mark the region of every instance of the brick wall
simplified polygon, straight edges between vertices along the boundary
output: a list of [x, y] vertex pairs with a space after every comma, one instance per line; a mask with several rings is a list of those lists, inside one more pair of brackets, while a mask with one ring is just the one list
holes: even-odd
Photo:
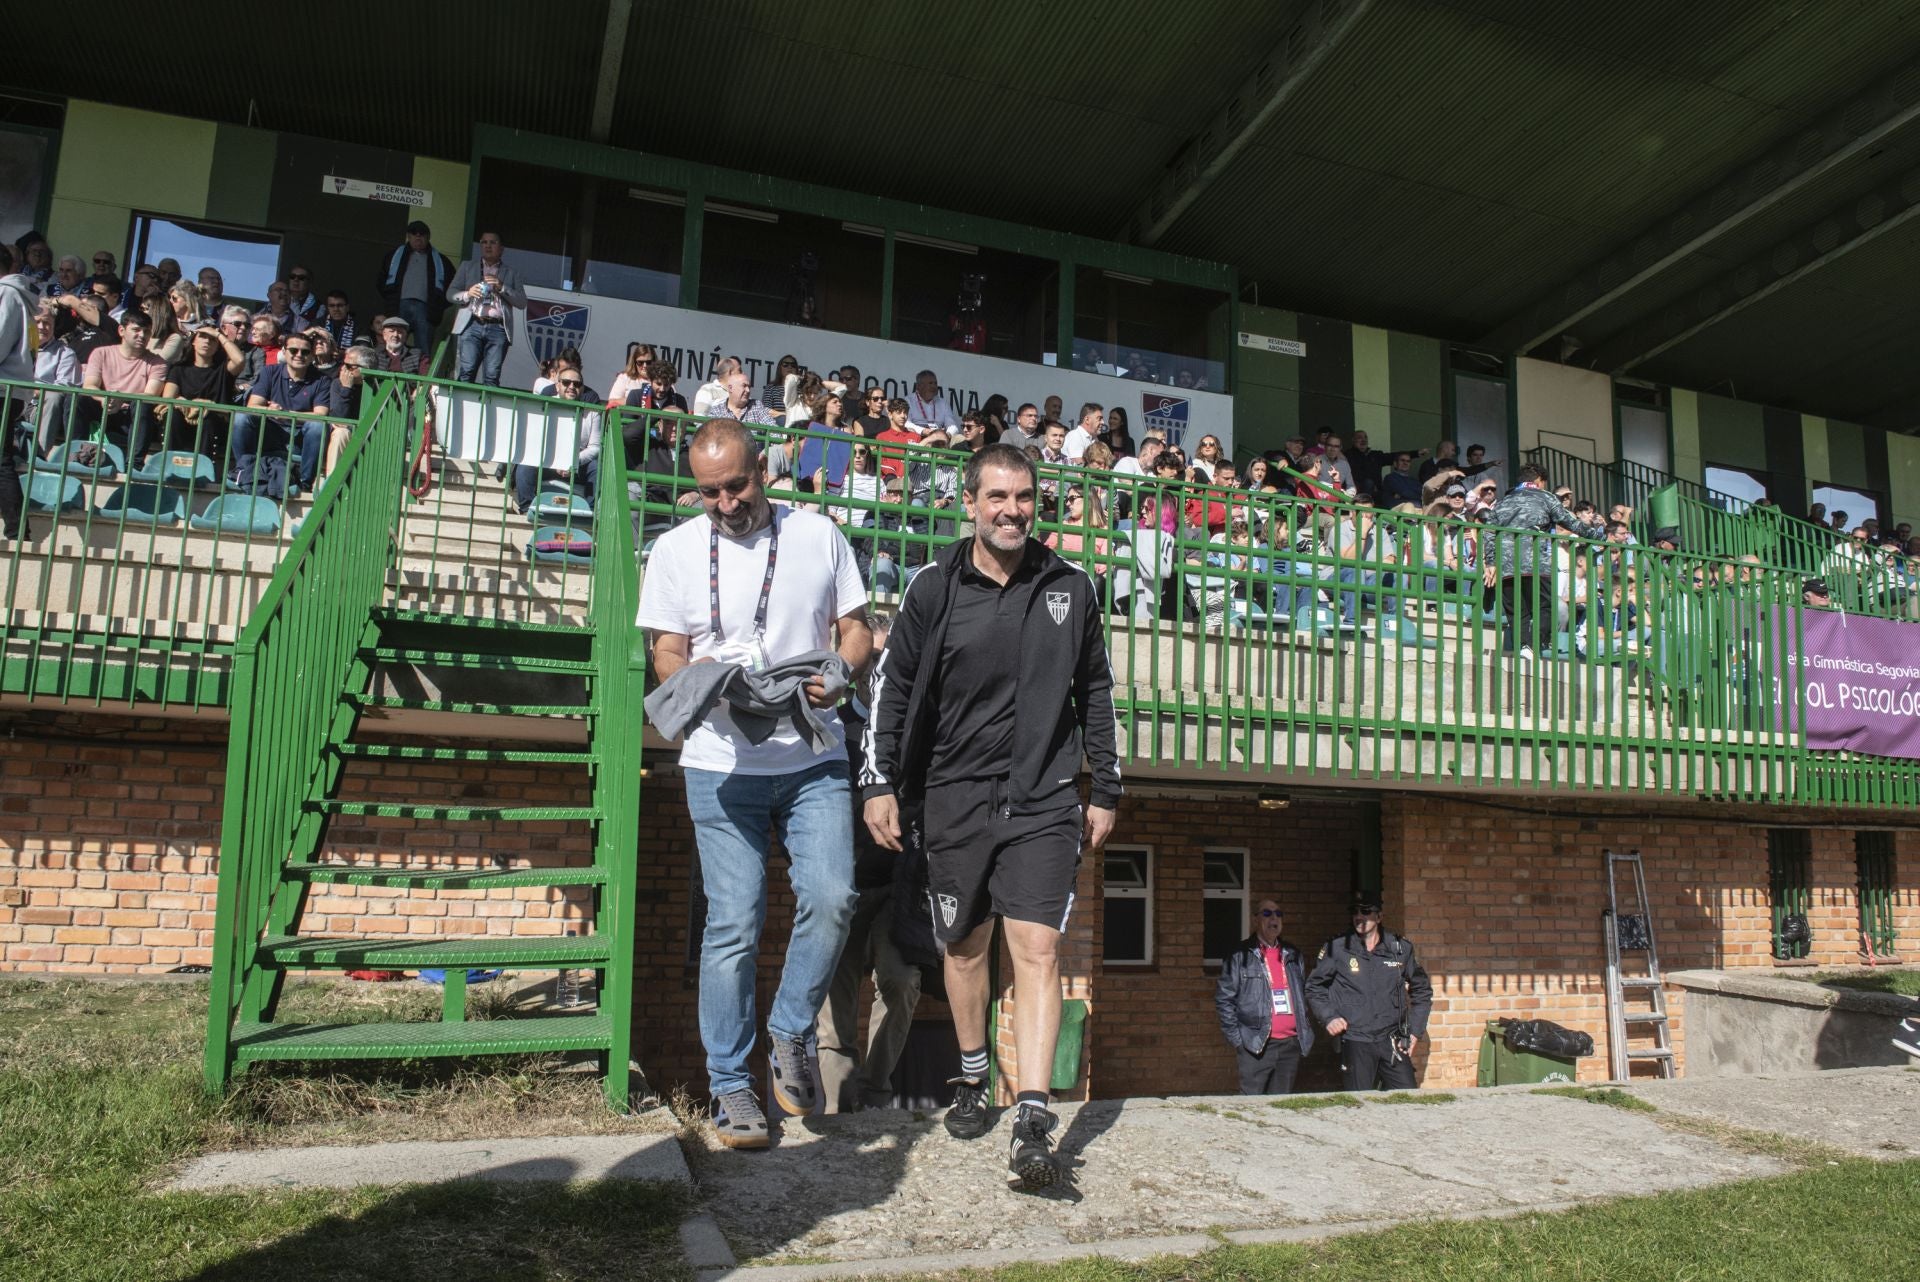
[[[1243, 847], [1249, 852], [1249, 904], [1274, 896], [1286, 911], [1285, 936], [1306, 951], [1309, 966], [1319, 943], [1344, 928], [1356, 857], [1364, 842], [1364, 803], [1314, 798], [1280, 812], [1262, 811], [1250, 795], [1128, 797], [1123, 804], [1114, 840], [1149, 845], [1153, 850], [1153, 963], [1149, 966], [1104, 965], [1094, 978], [1099, 1051], [1094, 1065], [1093, 1094], [1103, 1099], [1141, 1094], [1229, 1093], [1237, 1089], [1234, 1055], [1221, 1034], [1213, 1003], [1219, 970], [1203, 964], [1203, 851], [1216, 847]], [[1312, 1067], [1320, 1071], [1328, 1057], [1321, 1052]]]

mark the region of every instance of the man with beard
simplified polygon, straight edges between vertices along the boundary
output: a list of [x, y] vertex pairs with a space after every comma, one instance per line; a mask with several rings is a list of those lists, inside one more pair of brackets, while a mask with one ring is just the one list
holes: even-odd
[[[1016, 1116], [1009, 1151], [1009, 1184], [1034, 1190], [1058, 1183], [1062, 1167], [1051, 1148], [1050, 1082], [1060, 1021], [1059, 944], [1071, 911], [1082, 846], [1100, 847], [1112, 830], [1121, 789], [1102, 607], [1088, 576], [1030, 537], [1038, 489], [1034, 465], [1021, 451], [996, 443], [973, 454], [965, 467], [962, 502], [977, 534], [951, 543], [911, 580], [876, 674], [861, 783], [867, 827], [882, 848], [902, 850], [902, 803], [918, 818], [925, 843], [934, 931], [945, 946], [944, 977], [962, 1061], [945, 1127], [958, 1139], [987, 1134], [987, 965], [996, 914], [1003, 920], [1015, 975], [1014, 1035], [1019, 1051]], [[1082, 809], [1078, 781], [1083, 752], [1093, 769], [1090, 803]], [[1019, 682], [1007, 680], [1006, 639], [1017, 638]]]
[[[713, 1120], [721, 1143], [734, 1148], [766, 1148], [770, 1138], [748, 1063], [757, 1038], [755, 992], [758, 947], [765, 912], [770, 831], [782, 833], [795, 900], [793, 928], [767, 1024], [771, 1045], [770, 1090], [788, 1113], [807, 1115], [819, 1098], [806, 1046], [839, 959], [855, 904], [852, 808], [844, 734], [838, 718], [828, 716], [817, 740], [783, 717], [768, 736], [748, 737], [723, 698], [686, 731], [680, 759], [708, 905], [701, 945], [699, 1026], [707, 1057]], [[738, 664], [751, 674], [834, 647], [849, 671], [859, 672], [871, 653], [867, 595], [849, 545], [829, 517], [798, 509], [775, 510], [764, 493], [759, 445], [747, 428], [734, 419], [711, 419], [694, 436], [685, 459], [708, 519], [684, 521], [656, 538], [642, 585], [637, 625], [651, 633], [654, 673], [665, 687], [683, 668], [704, 663]], [[814, 708], [833, 708], [844, 690], [815, 675], [804, 682], [806, 700]], [[746, 376], [734, 374], [742, 398]]]

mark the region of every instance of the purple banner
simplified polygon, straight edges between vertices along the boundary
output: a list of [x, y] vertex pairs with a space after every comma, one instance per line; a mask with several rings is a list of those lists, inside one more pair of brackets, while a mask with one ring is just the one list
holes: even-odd
[[1920, 759], [1920, 625], [1817, 609], [1800, 610], [1800, 638], [1796, 640], [1794, 612], [1782, 609], [1775, 617], [1788, 670], [1797, 673], [1806, 745], [1814, 749], [1851, 751], [1881, 756]]

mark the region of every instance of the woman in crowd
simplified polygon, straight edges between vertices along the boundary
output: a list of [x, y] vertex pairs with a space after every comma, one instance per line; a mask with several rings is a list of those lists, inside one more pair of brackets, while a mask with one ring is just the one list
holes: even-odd
[[781, 357], [776, 366], [773, 376], [761, 390], [760, 399], [769, 410], [777, 413], [786, 410], [787, 377], [800, 373], [799, 362], [795, 356], [789, 354]]
[[169, 298], [164, 293], [150, 297], [140, 305], [150, 319], [149, 352], [171, 366], [185, 358], [188, 348], [187, 338]]
[[246, 364], [247, 353], [217, 326], [201, 326], [186, 340], [191, 350], [186, 358], [170, 366], [162, 391], [164, 398], [193, 403], [169, 406], [162, 449], [188, 449], [216, 460], [221, 475], [226, 475], [229, 415], [214, 408], [233, 404], [235, 380]]
[[612, 381], [606, 402], [609, 407], [625, 406], [629, 393], [638, 389], [647, 382], [646, 370], [648, 363], [655, 359], [655, 351], [651, 345], [635, 341], [627, 344], [625, 365]]
[[1202, 437], [1196, 449], [1191, 467], [1204, 474], [1205, 481], [1212, 482], [1214, 465], [1223, 458], [1220, 441], [1216, 436], [1209, 434]]
[[979, 409], [985, 429], [985, 444], [997, 443], [1005, 432], [1010, 421], [1009, 400], [1004, 394], [995, 393], [987, 398]]

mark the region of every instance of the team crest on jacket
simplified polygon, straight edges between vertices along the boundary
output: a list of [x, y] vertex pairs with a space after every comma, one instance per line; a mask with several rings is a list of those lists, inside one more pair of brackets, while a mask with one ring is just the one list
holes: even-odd
[[1046, 593], [1046, 605], [1049, 613], [1056, 625], [1064, 624], [1070, 610], [1070, 593], [1062, 591], [1058, 592], [1050, 591]]
[[1360, 971], [1360, 964], [1357, 956], [1349, 956], [1349, 967], [1352, 972], [1357, 973]]

